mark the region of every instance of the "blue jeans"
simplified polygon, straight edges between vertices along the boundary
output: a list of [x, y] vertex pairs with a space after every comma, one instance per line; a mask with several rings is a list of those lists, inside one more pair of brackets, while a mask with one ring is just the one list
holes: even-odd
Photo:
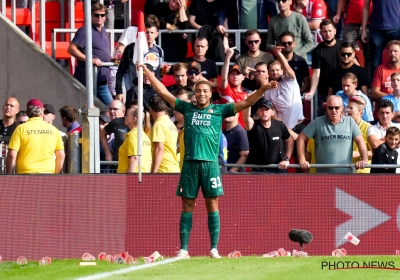
[[372, 72], [371, 82], [376, 69], [382, 62], [382, 55], [383, 51], [386, 47], [388, 42], [392, 40], [400, 40], [400, 29], [390, 30], [381, 30], [369, 28], [369, 41], [372, 61], [371, 74]]
[[108, 107], [109, 107], [109, 105], [112, 101], [113, 100], [112, 96], [110, 92], [107, 84], [104, 85], [100, 84], [102, 85], [97, 85], [97, 92], [96, 96]]

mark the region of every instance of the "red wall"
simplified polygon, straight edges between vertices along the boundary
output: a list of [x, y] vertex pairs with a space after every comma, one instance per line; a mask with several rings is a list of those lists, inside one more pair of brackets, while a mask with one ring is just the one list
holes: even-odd
[[[13, 260], [22, 255], [32, 260], [48, 256], [55, 258], [79, 258], [83, 253], [88, 252], [96, 255], [102, 251], [115, 254], [127, 250], [134, 256], [147, 256], [157, 249], [162, 255], [171, 256], [179, 249], [179, 222], [181, 206], [180, 198], [174, 195], [179, 175], [144, 175], [142, 183], [138, 183], [136, 175], [113, 175], [74, 175], [0, 176], [0, 255], [6, 260]], [[348, 243], [344, 245], [350, 255], [361, 254], [393, 255], [396, 249], [400, 249], [400, 196], [398, 176], [394, 175], [290, 175], [225, 175], [223, 179], [225, 194], [220, 200], [221, 232], [219, 251], [223, 256], [234, 250], [239, 250], [245, 255], [259, 255], [282, 247], [288, 250], [298, 249], [298, 245], [289, 240], [288, 233], [292, 228], [306, 229], [313, 233], [314, 239], [305, 250], [311, 255], [330, 255], [335, 246], [336, 238], [341, 238], [348, 230], [358, 236], [361, 241], [358, 247]], [[209, 239], [207, 227], [207, 215], [201, 193], [195, 211], [189, 249], [190, 255], [207, 255], [209, 251]]]

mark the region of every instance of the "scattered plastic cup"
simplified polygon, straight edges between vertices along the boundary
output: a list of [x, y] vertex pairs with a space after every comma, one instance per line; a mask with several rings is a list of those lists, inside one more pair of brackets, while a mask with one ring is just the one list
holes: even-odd
[[0, 254], [0, 264], [2, 262], [2, 258]]
[[20, 265], [24, 265], [28, 263], [27, 259], [23, 256], [21, 256], [17, 258], [17, 264]]
[[239, 258], [241, 257], [241, 253], [239, 251], [235, 251], [228, 254], [229, 259], [230, 258]]
[[125, 257], [125, 261], [127, 265], [134, 265], [138, 264], [138, 260], [134, 258], [130, 255], [129, 255]]
[[[399, 256], [400, 254], [400, 250], [396, 250], [396, 255]], [[1, 255], [0, 257], [1, 259]]]
[[277, 251], [280, 257], [281, 256], [287, 256], [287, 254], [286, 250], [282, 249], [284, 248], [279, 248]]
[[85, 261], [91, 261], [95, 260], [95, 257], [89, 253], [84, 253], [82, 257], [82, 260]]
[[113, 263], [114, 261], [114, 256], [110, 254], [108, 254], [107, 257], [107, 261]]
[[336, 257], [340, 257], [345, 256], [347, 255], [347, 251], [343, 248], [339, 249], [335, 249], [333, 252], [332, 250], [332, 256]]
[[355, 245], [358, 245], [360, 241], [359, 239], [350, 232], [349, 232], [345, 235], [344, 239]]
[[102, 261], [106, 261], [107, 259], [107, 254], [105, 252], [101, 252], [98, 256], [98, 260]]
[[303, 251], [299, 251], [294, 249], [292, 253], [292, 256], [295, 257], [308, 257], [308, 253]]
[[42, 266], [46, 265], [50, 265], [52, 261], [50, 257], [44, 257], [39, 261], [39, 265], [43, 265]]
[[268, 253], [267, 253], [263, 255], [263, 257], [270, 258], [274, 258], [279, 256], [279, 255], [278, 251], [273, 251]]

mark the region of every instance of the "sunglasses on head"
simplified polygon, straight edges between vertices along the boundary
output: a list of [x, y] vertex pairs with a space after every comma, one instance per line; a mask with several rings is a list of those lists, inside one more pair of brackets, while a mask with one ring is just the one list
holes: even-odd
[[342, 107], [340, 106], [327, 106], [328, 110], [332, 111], [334, 109], [337, 111]]
[[193, 74], [197, 76], [198, 74], [199, 76], [200, 72], [195, 70], [188, 70], [188, 74], [189, 76], [193, 75]]
[[101, 17], [105, 17], [107, 15], [105, 14], [93, 14], [93, 16], [97, 18]]
[[353, 53], [348, 53], [342, 52], [341, 55], [343, 57], [347, 57], [345, 56], [349, 57], [352, 56]]
[[287, 42], [281, 42], [281, 45], [284, 46], [292, 46], [293, 42], [289, 42], [291, 41]]
[[248, 44], [258, 44], [260, 40], [248, 40], [248, 42], [247, 40]]
[[276, 3], [281, 3], [279, 2], [285, 3], [288, 1], [286, 0], [275, 0]]

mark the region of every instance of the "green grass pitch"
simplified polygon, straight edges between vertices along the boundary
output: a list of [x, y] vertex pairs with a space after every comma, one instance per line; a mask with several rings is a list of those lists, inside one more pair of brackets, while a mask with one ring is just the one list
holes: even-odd
[[[153, 267], [117, 275], [113, 275], [104, 279], [205, 279], [226, 280], [241, 279], [328, 279], [342, 280], [347, 279], [371, 279], [375, 280], [384, 279], [400, 279], [400, 257], [396, 256], [350, 256], [339, 258], [320, 256], [318, 257], [299, 258], [289, 257], [272, 258], [252, 257], [244, 257], [237, 259], [232, 259], [225, 257], [221, 259], [213, 259], [206, 257], [195, 257]], [[0, 279], [36, 280], [49, 279], [73, 279], [105, 272], [116, 271], [130, 266], [97, 261], [97, 266], [79, 267], [80, 260], [54, 260], [50, 266], [39, 266], [38, 261], [30, 262], [26, 265], [20, 266], [13, 262], [6, 262], [0, 263]], [[341, 266], [340, 261], [345, 263], [356, 262], [361, 266], [365, 263], [371, 265], [376, 264], [394, 267], [399, 270], [367, 269], [331, 270], [321, 267], [329, 261], [332, 269], [333, 262]]]

